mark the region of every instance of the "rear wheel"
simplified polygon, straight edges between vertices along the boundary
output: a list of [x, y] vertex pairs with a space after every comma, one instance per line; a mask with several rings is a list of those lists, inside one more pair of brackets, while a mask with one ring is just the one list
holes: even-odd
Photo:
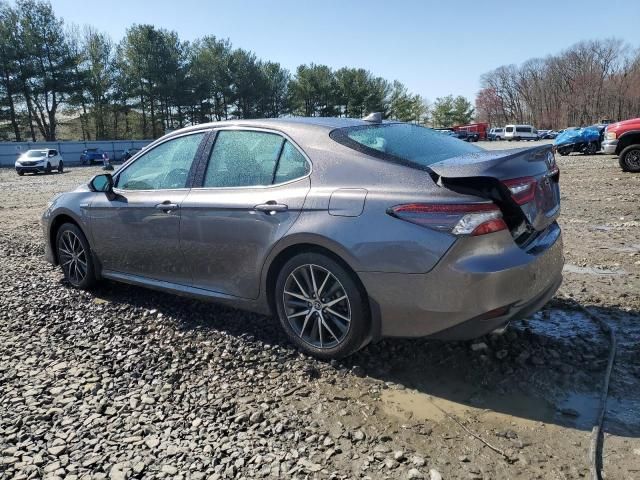
[[63, 173], [64, 171], [64, 167], [63, 162], [61, 159], [58, 164], [57, 170], [59, 173]]
[[635, 144], [627, 147], [620, 153], [619, 158], [619, 163], [621, 167], [625, 171], [633, 172], [637, 173], [640, 172], [640, 144]]
[[58, 259], [59, 263], [63, 270], [66, 279], [72, 286], [82, 289], [90, 289], [95, 283], [95, 267], [92, 259], [90, 246], [85, 236], [82, 232], [75, 224], [69, 223], [65, 223], [58, 230], [56, 236], [56, 246]]
[[282, 268], [278, 276], [275, 291], [275, 301], [280, 322], [290, 340], [299, 348], [307, 353], [322, 359], [331, 359], [344, 357], [354, 352], [360, 347], [369, 325], [369, 312], [365, 297], [354, 275], [333, 259], [325, 255], [317, 253], [307, 253], [297, 255], [288, 261]]

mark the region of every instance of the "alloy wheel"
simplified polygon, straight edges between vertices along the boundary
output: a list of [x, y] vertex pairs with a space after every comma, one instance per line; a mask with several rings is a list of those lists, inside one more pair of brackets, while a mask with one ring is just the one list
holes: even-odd
[[640, 170], [640, 149], [635, 149], [628, 152], [625, 157], [625, 162], [630, 169]]
[[351, 305], [345, 289], [336, 276], [327, 269], [321, 266], [312, 264], [306, 264], [298, 267], [290, 273], [285, 282], [283, 296], [283, 302], [288, 323], [299, 338], [306, 343], [320, 349], [330, 349], [341, 343], [346, 337], [349, 331], [351, 322]]
[[58, 245], [60, 263], [67, 279], [75, 286], [79, 285], [85, 278], [87, 274], [87, 254], [79, 237], [73, 232], [68, 230], [63, 232]]

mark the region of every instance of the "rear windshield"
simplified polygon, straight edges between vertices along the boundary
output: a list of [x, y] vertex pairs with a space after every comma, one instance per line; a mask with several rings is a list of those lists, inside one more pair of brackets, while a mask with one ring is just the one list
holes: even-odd
[[513, 132], [513, 127], [506, 127], [506, 132]]
[[464, 154], [482, 151], [480, 148], [451, 136], [443, 134], [431, 129], [412, 124], [397, 123], [383, 124], [349, 127], [333, 130], [330, 135], [332, 139], [348, 147], [378, 158], [421, 167], [425, 167], [448, 158]]

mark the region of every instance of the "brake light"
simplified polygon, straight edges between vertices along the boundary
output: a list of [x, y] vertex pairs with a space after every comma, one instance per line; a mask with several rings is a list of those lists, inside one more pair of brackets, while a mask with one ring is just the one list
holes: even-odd
[[457, 235], [469, 235], [474, 236], [487, 234], [507, 229], [507, 226], [502, 217], [502, 213], [497, 206], [491, 203], [461, 204], [431, 204], [415, 203], [395, 206], [389, 209], [388, 213], [397, 218], [422, 226]]
[[503, 183], [509, 190], [513, 199], [519, 206], [530, 202], [534, 199], [537, 180], [533, 177], [522, 177], [503, 181]]

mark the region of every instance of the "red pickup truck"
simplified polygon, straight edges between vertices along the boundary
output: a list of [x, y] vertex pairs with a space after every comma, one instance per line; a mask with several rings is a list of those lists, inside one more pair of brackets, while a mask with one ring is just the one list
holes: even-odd
[[636, 172], [640, 172], [640, 118], [635, 118], [615, 123], [609, 124], [604, 133], [604, 140], [602, 143], [602, 149], [604, 153], [618, 155], [621, 168], [625, 171]]

